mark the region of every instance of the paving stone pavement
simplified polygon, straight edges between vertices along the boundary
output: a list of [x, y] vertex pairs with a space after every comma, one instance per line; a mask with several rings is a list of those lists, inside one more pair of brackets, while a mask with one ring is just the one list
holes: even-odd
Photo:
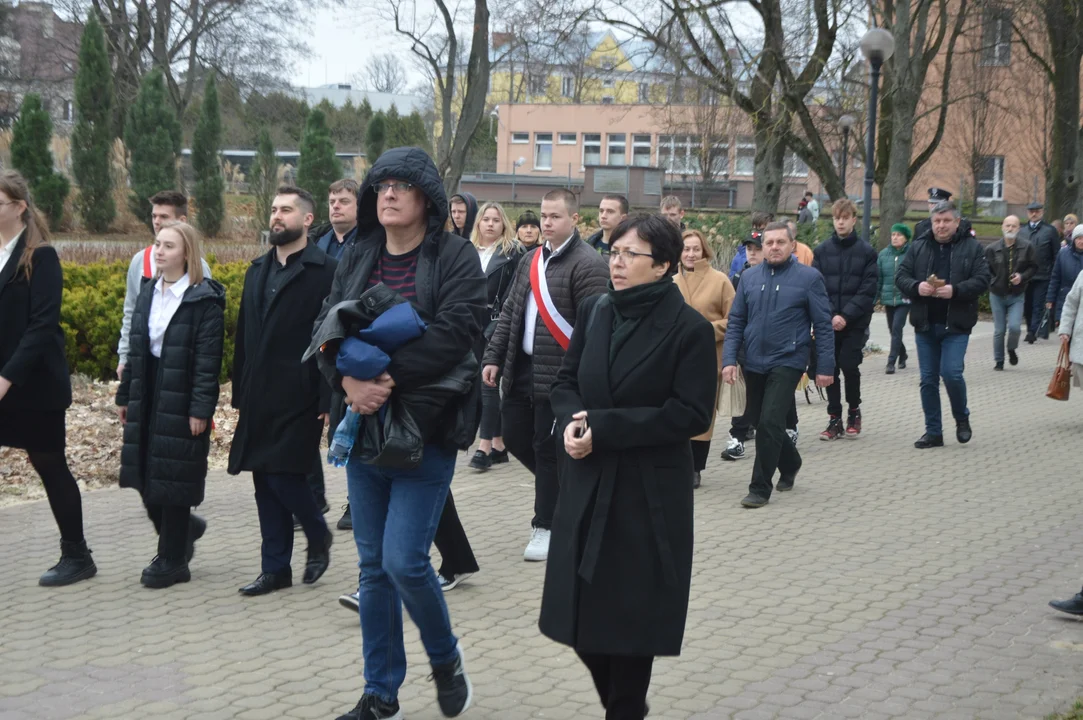
[[[972, 337], [967, 372], [974, 436], [971, 444], [921, 452], [911, 446], [922, 431], [916, 355], [908, 329], [912, 366], [888, 378], [880, 355], [865, 360], [864, 433], [858, 440], [817, 441], [826, 417], [823, 402], [799, 403], [804, 464], [794, 492], [776, 497], [762, 510], [741, 510], [752, 462], [725, 463], [718, 458], [728, 426], [722, 420], [696, 507], [696, 557], [684, 655], [657, 661], [650, 697], [653, 717], [668, 719], [867, 718], [1038, 718], [1083, 695], [1083, 623], [1051, 611], [1045, 602], [1077, 592], [1082, 579], [1083, 396], [1062, 404], [1043, 398], [1056, 353], [1054, 342], [1022, 347], [1020, 366], [992, 373], [991, 327], [983, 322]], [[160, 592], [141, 588], [138, 575], [155, 550], [155, 538], [135, 492], [112, 489], [88, 493], [83, 501], [88, 535], [100, 572], [93, 580], [53, 591], [37, 587], [36, 578], [57, 558], [57, 533], [45, 501], [0, 509], [0, 718], [199, 718], [333, 718], [353, 706], [362, 689], [358, 617], [337, 605], [336, 597], [356, 587], [356, 554], [348, 534], [337, 532], [330, 570], [319, 583], [245, 600], [235, 590], [259, 573], [259, 533], [250, 479], [214, 472], [202, 508], [210, 526], [192, 565], [193, 582]], [[479, 476], [467, 468], [464, 454], [452, 488], [483, 572], [447, 595], [453, 623], [462, 639], [477, 701], [466, 717], [497, 720], [602, 718], [588, 675], [571, 651], [540, 636], [536, 624], [544, 566], [521, 561], [533, 508], [532, 479], [515, 463]], [[409, 674], [400, 698], [408, 719], [440, 718], [417, 630], [407, 622]], [[327, 477], [331, 499], [345, 499], [344, 477], [335, 470]], [[883, 316], [875, 317], [872, 340], [887, 347]]]

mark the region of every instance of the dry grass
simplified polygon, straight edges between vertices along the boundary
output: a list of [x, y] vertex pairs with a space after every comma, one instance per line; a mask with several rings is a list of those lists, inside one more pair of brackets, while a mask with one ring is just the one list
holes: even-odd
[[[62, 261], [85, 265], [99, 262], [110, 263], [121, 261], [128, 263], [134, 254], [145, 247], [150, 243], [149, 233], [142, 236], [117, 234], [101, 236], [58, 236], [52, 240]], [[241, 260], [251, 260], [267, 250], [256, 242], [239, 242], [224, 240], [205, 241], [203, 249], [206, 256], [213, 255], [217, 263], [228, 263]]]

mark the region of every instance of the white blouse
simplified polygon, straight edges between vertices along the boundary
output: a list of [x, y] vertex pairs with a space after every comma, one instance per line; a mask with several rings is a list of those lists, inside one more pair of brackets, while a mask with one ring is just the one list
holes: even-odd
[[189, 277], [186, 273], [168, 289], [164, 289], [164, 278], [160, 277], [155, 283], [149, 315], [148, 324], [148, 331], [150, 342], [150, 349], [153, 356], [157, 358], [161, 357], [164, 335], [173, 316], [179, 308], [184, 294], [190, 283]]
[[12, 256], [12, 255], [20, 237], [25, 230], [22, 230], [3, 247], [0, 251], [0, 271], [1, 273]]

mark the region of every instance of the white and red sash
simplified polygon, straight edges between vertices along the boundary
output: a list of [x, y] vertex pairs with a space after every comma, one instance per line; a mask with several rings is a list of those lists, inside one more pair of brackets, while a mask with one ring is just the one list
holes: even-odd
[[143, 278], [150, 278], [154, 277], [156, 269], [153, 263], [153, 245], [146, 248], [143, 252]]
[[543, 259], [543, 249], [539, 248], [535, 253], [531, 267], [530, 276], [531, 289], [542, 320], [552, 336], [566, 352], [569, 347], [573, 326], [561, 315], [554, 302], [549, 291], [545, 274], [545, 266], [548, 262]]

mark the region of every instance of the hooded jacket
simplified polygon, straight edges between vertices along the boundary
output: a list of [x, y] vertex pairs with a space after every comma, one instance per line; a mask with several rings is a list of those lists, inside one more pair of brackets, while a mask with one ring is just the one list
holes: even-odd
[[[953, 289], [953, 297], [948, 301], [946, 326], [949, 332], [969, 334], [978, 320], [978, 299], [989, 287], [991, 275], [983, 249], [968, 226], [960, 225], [952, 239], [950, 271], [946, 279]], [[940, 251], [939, 244], [931, 234], [927, 233], [912, 243], [895, 275], [896, 286], [911, 300], [910, 322], [916, 331], [928, 331], [931, 326], [929, 319], [930, 304], [937, 299], [920, 296], [918, 286], [936, 272], [937, 260]]]
[[[443, 229], [448, 217], [448, 199], [435, 164], [424, 150], [408, 146], [385, 151], [372, 167], [358, 193], [358, 232], [356, 244], [345, 254], [336, 271], [331, 289], [311, 330], [317, 334], [332, 307], [342, 302], [361, 299], [371, 274], [386, 246], [386, 233], [377, 216], [375, 184], [393, 177], [412, 183], [426, 196], [428, 212], [427, 228], [418, 257], [415, 284], [417, 298], [411, 304], [428, 327], [423, 335], [393, 353], [387, 370], [397, 385], [392, 394], [409, 392], [448, 377], [472, 351], [489, 317], [486, 301], [486, 283], [476, 249], [467, 240]], [[472, 441], [476, 431], [479, 388], [475, 382], [463, 396], [447, 403], [437, 420], [420, 429], [424, 441], [461, 449]], [[340, 377], [332, 377], [332, 408], [343, 407], [345, 400]]]
[[211, 419], [217, 407], [224, 335], [225, 290], [217, 281], [207, 279], [187, 289], [165, 332], [154, 385], [155, 398], [147, 394], [150, 351], [149, 318], [155, 282], [146, 280], [137, 298], [132, 318], [129, 353], [116, 398], [116, 404], [127, 408], [121, 455], [120, 486], [138, 489], [147, 504], [177, 506], [197, 506], [203, 501], [211, 432], [210, 423], [200, 436], [192, 436], [188, 418]]
[[454, 225], [454, 220], [451, 221], [451, 231], [455, 234], [467, 240], [470, 240], [475, 223], [478, 211], [478, 204], [475, 196], [468, 192], [462, 192], [454, 195], [448, 200], [448, 204], [449, 210], [451, 202], [457, 199], [464, 201], [467, 207], [467, 214], [464, 227], [460, 228]]

